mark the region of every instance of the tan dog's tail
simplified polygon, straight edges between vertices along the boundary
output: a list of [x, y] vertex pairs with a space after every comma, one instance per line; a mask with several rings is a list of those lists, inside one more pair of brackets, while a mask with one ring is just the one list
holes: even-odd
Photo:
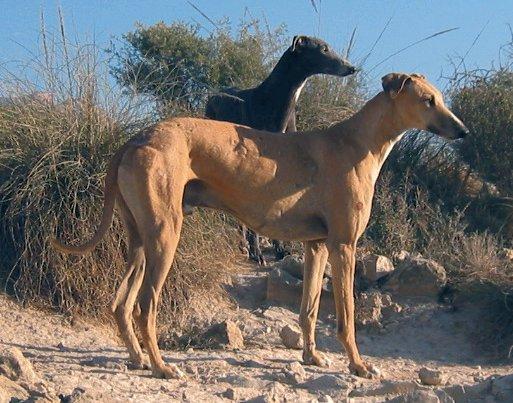
[[93, 250], [98, 243], [100, 242], [112, 223], [116, 198], [118, 194], [117, 175], [119, 164], [124, 154], [125, 146], [115, 154], [110, 163], [107, 172], [105, 180], [104, 197], [104, 202], [102, 216], [99, 226], [92, 238], [85, 243], [79, 246], [69, 246], [54, 238], [50, 239], [51, 245], [61, 252], [78, 255], [87, 253]]

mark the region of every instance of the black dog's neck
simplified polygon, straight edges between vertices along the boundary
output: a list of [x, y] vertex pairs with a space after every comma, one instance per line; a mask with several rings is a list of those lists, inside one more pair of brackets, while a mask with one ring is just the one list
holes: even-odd
[[254, 91], [258, 94], [258, 98], [266, 101], [272, 103], [274, 111], [283, 113], [284, 118], [288, 119], [289, 114], [295, 106], [297, 98], [297, 93], [304, 84], [306, 80], [311, 74], [307, 73], [297, 62], [289, 48], [282, 56], [275, 67], [270, 74]]
[[303, 84], [310, 74], [306, 73], [295, 61], [291, 51], [287, 50], [282, 56], [268, 77], [258, 86], [258, 90], [264, 93], [270, 93], [282, 96], [288, 94], [294, 95], [295, 91]]

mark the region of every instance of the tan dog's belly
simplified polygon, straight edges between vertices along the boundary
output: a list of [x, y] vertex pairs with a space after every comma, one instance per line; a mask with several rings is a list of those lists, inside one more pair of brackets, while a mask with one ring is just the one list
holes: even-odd
[[327, 231], [323, 217], [313, 208], [317, 204], [311, 199], [315, 191], [307, 189], [299, 191], [292, 195], [283, 198], [277, 201], [271, 199], [265, 186], [260, 189], [253, 189], [251, 198], [241, 199], [236, 196], [232, 197], [237, 189], [233, 188], [223, 192], [204, 181], [196, 179], [189, 181], [184, 190], [183, 205], [185, 211], [189, 211], [191, 207], [207, 207], [222, 210], [232, 214], [250, 228], [266, 236], [286, 240], [311, 240], [326, 239]]

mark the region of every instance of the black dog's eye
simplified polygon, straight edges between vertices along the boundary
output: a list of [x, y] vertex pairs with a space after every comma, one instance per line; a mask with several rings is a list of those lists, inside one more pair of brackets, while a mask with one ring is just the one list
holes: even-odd
[[322, 47], [322, 51], [324, 52], [328, 52], [328, 50], [329, 50], [327, 45], [325, 45]]

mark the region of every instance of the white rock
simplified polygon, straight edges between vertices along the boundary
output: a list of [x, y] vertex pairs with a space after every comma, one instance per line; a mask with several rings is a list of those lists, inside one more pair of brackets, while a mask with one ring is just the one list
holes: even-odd
[[303, 349], [303, 342], [302, 333], [300, 329], [294, 326], [290, 325], [285, 325], [281, 330], [279, 335], [283, 343], [287, 348], [296, 349]]
[[438, 370], [429, 369], [429, 368], [424, 367], [419, 370], [418, 376], [421, 382], [426, 385], [433, 386], [441, 385], [446, 383], [447, 378], [445, 374]]
[[361, 275], [366, 279], [372, 282], [376, 281], [382, 277], [394, 271], [394, 266], [392, 262], [388, 257], [381, 255], [371, 254], [364, 257], [359, 266], [361, 269]]

